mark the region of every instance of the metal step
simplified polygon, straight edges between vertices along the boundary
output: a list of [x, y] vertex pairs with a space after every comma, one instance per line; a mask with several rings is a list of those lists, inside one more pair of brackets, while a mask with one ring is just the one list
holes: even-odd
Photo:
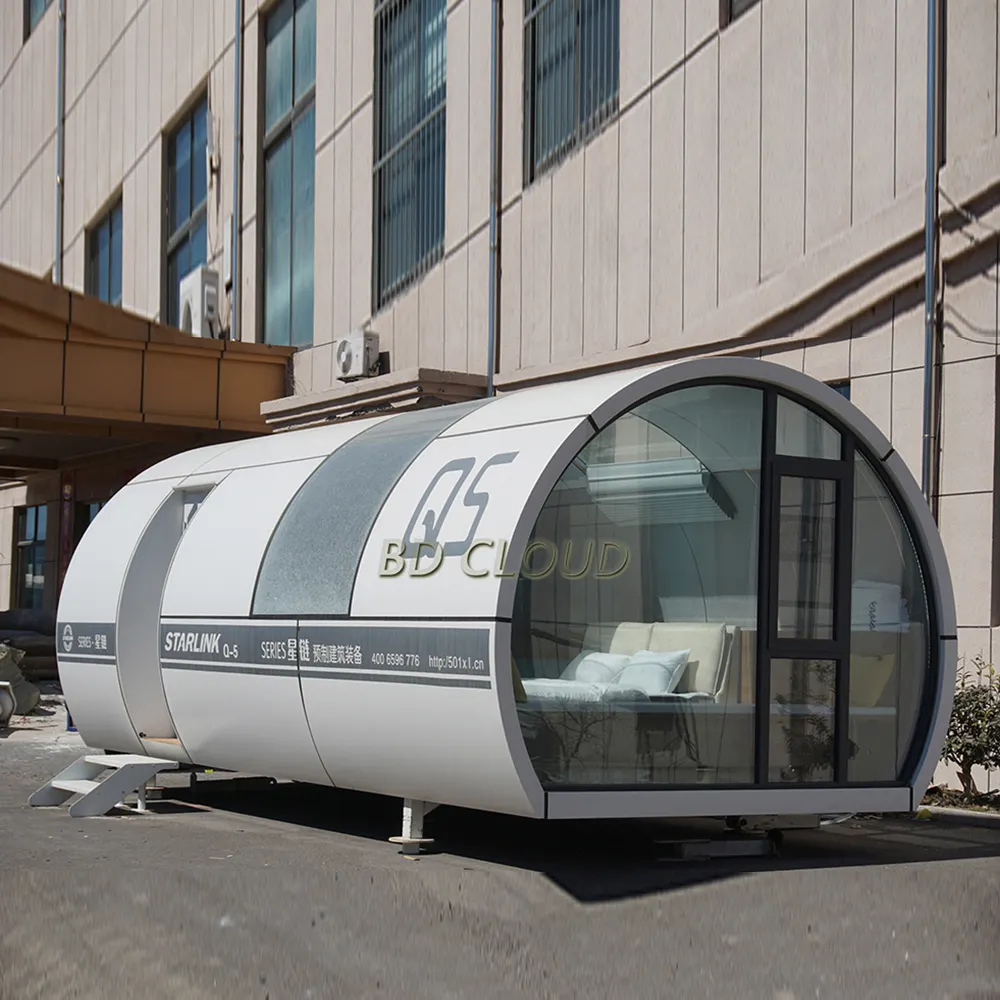
[[51, 786], [56, 789], [76, 794], [86, 794], [98, 786], [101, 782], [90, 780], [83, 780], [61, 779], [56, 778], [51, 781]]
[[84, 756], [85, 762], [109, 769], [118, 769], [128, 766], [138, 764], [144, 765], [149, 764], [159, 765], [159, 770], [173, 770], [179, 767], [178, 762], [148, 756], [131, 754], [92, 754]]

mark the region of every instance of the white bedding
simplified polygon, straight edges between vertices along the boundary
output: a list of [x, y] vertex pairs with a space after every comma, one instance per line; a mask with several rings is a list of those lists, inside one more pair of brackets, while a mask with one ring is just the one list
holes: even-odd
[[571, 704], [596, 704], [616, 702], [646, 702], [650, 700], [645, 691], [617, 684], [569, 680], [558, 678], [525, 678], [522, 683], [529, 701], [562, 705]]

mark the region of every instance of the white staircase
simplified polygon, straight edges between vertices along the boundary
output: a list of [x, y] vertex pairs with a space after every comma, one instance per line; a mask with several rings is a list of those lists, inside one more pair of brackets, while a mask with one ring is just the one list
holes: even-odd
[[121, 754], [88, 754], [79, 758], [30, 796], [29, 806], [57, 806], [75, 796], [82, 796], [69, 807], [69, 815], [75, 818], [104, 815], [117, 806], [121, 806], [126, 795], [136, 791], [138, 798], [137, 811], [145, 811], [146, 804], [145, 789], [146, 783], [161, 771], [178, 769], [179, 764], [174, 761], [139, 755]]

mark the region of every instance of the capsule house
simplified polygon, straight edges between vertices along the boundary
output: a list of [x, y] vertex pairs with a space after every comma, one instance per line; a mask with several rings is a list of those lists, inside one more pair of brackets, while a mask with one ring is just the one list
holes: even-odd
[[441, 803], [543, 818], [842, 813], [913, 808], [931, 779], [946, 731], [955, 679], [955, 620], [948, 569], [930, 513], [904, 463], [876, 428], [833, 389], [781, 366], [721, 357], [620, 371], [457, 405], [365, 419], [186, 452], [145, 471], [114, 496], [89, 528], [70, 563], [59, 607], [59, 671], [75, 722], [89, 746]]

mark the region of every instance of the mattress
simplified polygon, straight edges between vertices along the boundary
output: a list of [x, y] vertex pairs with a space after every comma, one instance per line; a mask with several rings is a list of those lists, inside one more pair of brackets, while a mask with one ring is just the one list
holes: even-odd
[[610, 683], [606, 684], [554, 678], [525, 678], [523, 682], [524, 691], [529, 701], [536, 707], [540, 704], [549, 704], [565, 707], [569, 704], [605, 704], [619, 702], [650, 702], [649, 696], [641, 689]]

